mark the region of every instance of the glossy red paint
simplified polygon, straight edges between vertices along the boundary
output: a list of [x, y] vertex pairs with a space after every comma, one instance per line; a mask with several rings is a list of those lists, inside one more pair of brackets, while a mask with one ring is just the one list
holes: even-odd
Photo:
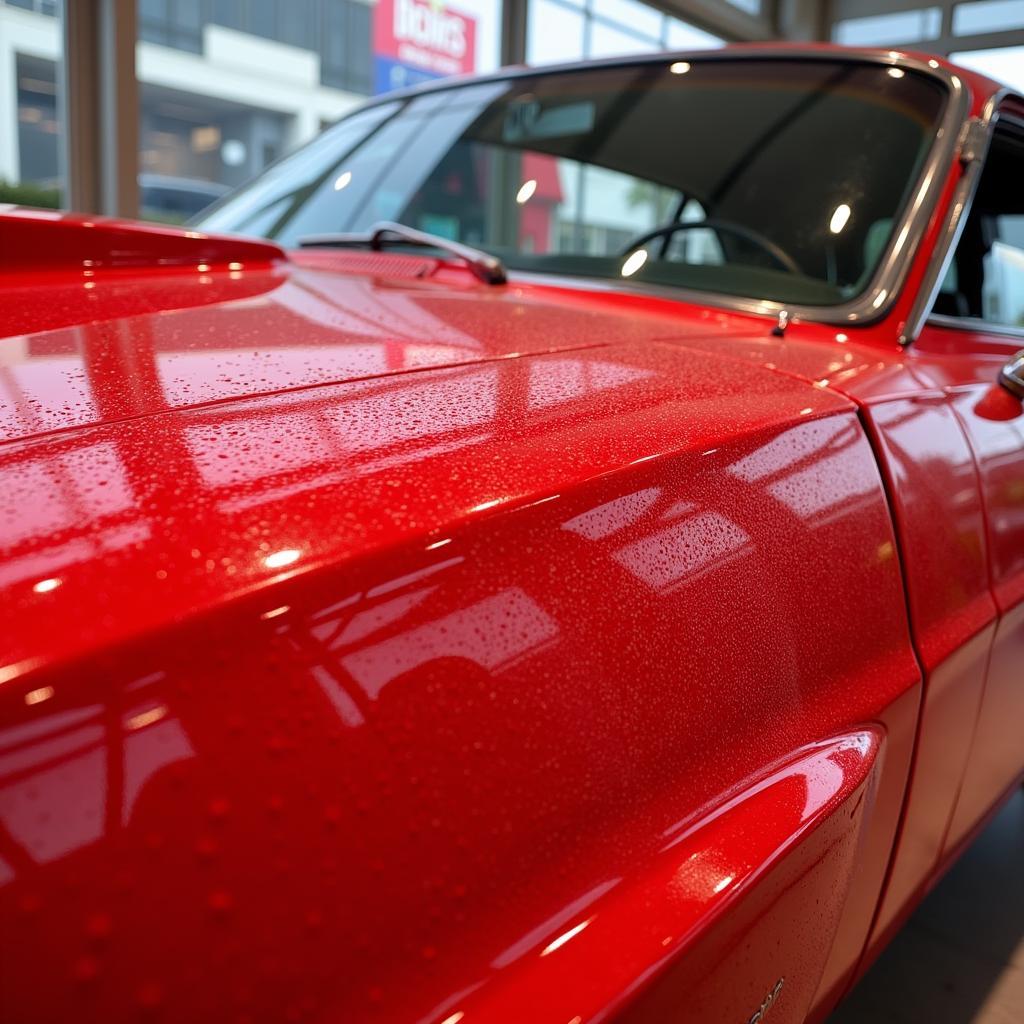
[[58, 271], [77, 273], [123, 269], [146, 270], [180, 268], [202, 271], [202, 264], [225, 266], [230, 263], [239, 268], [269, 265], [286, 257], [278, 246], [262, 240], [218, 237], [191, 230], [183, 230], [108, 218], [23, 208], [3, 212], [4, 247], [0, 251], [0, 270], [19, 274]]
[[[975, 455], [988, 528], [988, 558], [993, 597], [1001, 615], [987, 672], [984, 698], [973, 723], [973, 745], [945, 842], [948, 853], [955, 850], [989, 811], [992, 794], [1009, 788], [1019, 776], [1024, 725], [1024, 688], [1021, 684], [1024, 649], [1024, 467], [1024, 416], [1020, 400], [988, 381], [1017, 350], [1020, 340], [997, 334], [968, 337], [981, 352], [973, 385], [955, 383], [947, 390]], [[954, 345], [962, 339], [946, 337], [956, 331], [932, 326], [923, 340], [925, 344]]]
[[[293, 293], [327, 288], [319, 273], [297, 269], [261, 302], [250, 346], [220, 348], [231, 306], [211, 305], [83, 328], [53, 356], [40, 355], [63, 331], [15, 340], [26, 355], [6, 371], [38, 403], [11, 404], [9, 424], [23, 433], [3, 450], [5, 585], [17, 617], [6, 620], [4, 650], [12, 652], [2, 698], [9, 761], [6, 911], [45, 898], [48, 909], [30, 912], [4, 984], [18, 1007], [36, 1006], [42, 1020], [85, 992], [99, 1014], [128, 1014], [138, 984], [158, 985], [170, 1015], [202, 1020], [233, 994], [256, 961], [284, 959], [247, 986], [244, 1006], [273, 1020], [307, 996], [336, 1020], [386, 1015], [416, 1019], [470, 986], [481, 1000], [525, 954], [557, 939], [567, 909], [647, 891], [646, 865], [684, 822], [695, 823], [805, 744], [878, 722], [888, 753], [877, 774], [880, 812], [840, 818], [845, 852], [868, 823], [890, 845], [911, 749], [916, 685], [889, 516], [872, 452], [848, 400], [781, 375], [731, 364], [657, 340], [684, 329], [678, 319], [569, 310], [537, 288], [482, 292], [341, 276], [299, 324]], [[760, 849], [805, 851], [801, 819], [778, 818], [767, 833], [723, 844], [721, 865], [761, 873]], [[354, 366], [348, 381], [287, 384], [292, 349], [316, 338], [322, 367]], [[56, 829], [36, 817], [31, 793], [45, 804], [76, 778], [78, 812]], [[547, 350], [512, 357], [502, 338], [532, 321], [547, 323]], [[779, 1006], [807, 1002], [821, 942]], [[638, 934], [634, 981], [669, 954]], [[96, 913], [114, 922], [111, 943], [97, 947], [82, 930]], [[260, 388], [235, 368], [280, 350]], [[181, 959], [199, 941], [220, 982]], [[41, 974], [57, 962], [59, 980], [40, 1001]], [[791, 625], [781, 632], [765, 608], [791, 608]], [[840, 587], [827, 550], [849, 553]], [[404, 310], [405, 338], [381, 330]], [[806, 851], [780, 871], [811, 870]], [[45, 418], [30, 420], [43, 395], [52, 398]], [[386, 908], [371, 880], [389, 879]], [[147, 934], [155, 914], [164, 922], [159, 941]], [[716, 754], [723, 730], [737, 742]]]
[[[659, 1021], [819, 1021], [1022, 767], [1009, 725], [1021, 696], [1021, 408], [990, 390], [1007, 342], [929, 328], [909, 351], [895, 344], [961, 169], [955, 165], [903, 293], [886, 319], [856, 330], [797, 323], [778, 339], [765, 319], [632, 294], [529, 283], [487, 289], [456, 264], [404, 256], [309, 253], [138, 227], [0, 216], [47, 268], [7, 270], [0, 280], [0, 637], [0, 915], [16, 924], [0, 962], [5, 1005], [18, 1020], [316, 1020], [326, 1022]], [[965, 74], [975, 112], [993, 88]]]

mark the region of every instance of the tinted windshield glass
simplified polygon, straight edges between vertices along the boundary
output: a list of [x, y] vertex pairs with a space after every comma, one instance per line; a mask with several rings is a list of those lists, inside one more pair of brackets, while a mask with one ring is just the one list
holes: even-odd
[[514, 269], [656, 283], [784, 302], [834, 306], [864, 291], [883, 253], [934, 140], [946, 95], [942, 84], [912, 71], [853, 61], [747, 59], [649, 63], [546, 73], [454, 87], [394, 101], [355, 114], [221, 204], [199, 222], [207, 230], [260, 234], [292, 247], [312, 233], [364, 231], [380, 220], [391, 220], [492, 251]]

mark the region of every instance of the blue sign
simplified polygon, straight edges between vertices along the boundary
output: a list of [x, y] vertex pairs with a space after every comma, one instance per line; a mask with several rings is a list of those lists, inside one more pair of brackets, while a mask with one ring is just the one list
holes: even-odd
[[393, 58], [381, 56], [374, 56], [373, 92], [377, 95], [435, 80], [444, 76], [399, 62]]

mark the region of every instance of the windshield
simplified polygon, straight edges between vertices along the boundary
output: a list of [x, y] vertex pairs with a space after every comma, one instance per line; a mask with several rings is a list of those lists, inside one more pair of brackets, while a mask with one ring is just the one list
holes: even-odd
[[480, 81], [380, 103], [355, 113], [221, 203], [197, 222], [203, 229], [264, 236], [291, 247], [312, 234], [366, 231], [378, 221], [393, 221], [490, 251], [515, 270], [643, 282], [781, 302], [826, 306], [847, 302], [868, 287], [934, 141], [946, 96], [942, 83], [912, 71], [854, 60], [808, 59], [664, 61], [557, 71]]

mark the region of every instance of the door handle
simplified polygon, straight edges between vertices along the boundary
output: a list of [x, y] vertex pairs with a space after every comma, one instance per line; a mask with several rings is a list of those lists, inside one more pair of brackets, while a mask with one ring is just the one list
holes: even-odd
[[999, 374], [999, 383], [1017, 398], [1024, 400], [1024, 350], [1021, 350], [1004, 365]]

